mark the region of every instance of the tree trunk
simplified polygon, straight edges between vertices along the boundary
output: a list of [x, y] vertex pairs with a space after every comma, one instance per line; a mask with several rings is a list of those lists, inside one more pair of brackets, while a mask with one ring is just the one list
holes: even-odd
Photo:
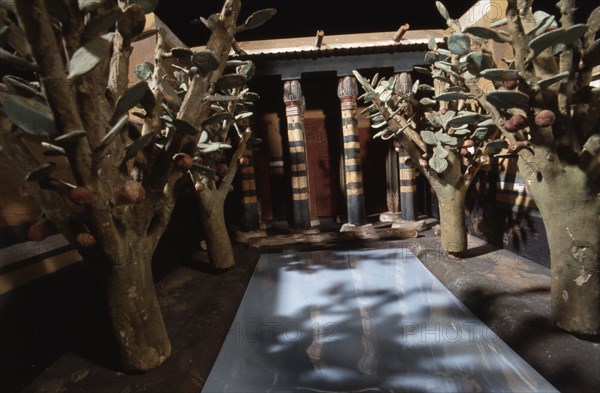
[[467, 250], [467, 233], [464, 215], [465, 207], [466, 190], [449, 185], [434, 188], [438, 199], [440, 214], [441, 236], [442, 248], [450, 254], [459, 256]]
[[576, 167], [566, 166], [562, 172], [553, 178], [544, 179], [540, 182], [530, 182], [529, 188], [541, 212], [546, 230], [551, 254], [551, 296], [553, 317], [557, 325], [566, 331], [586, 337], [600, 337], [600, 196], [597, 185], [595, 191], [583, 171]]
[[208, 253], [210, 262], [217, 268], [222, 269], [226, 269], [232, 267], [235, 262], [231, 241], [226, 226], [224, 212], [224, 199], [217, 190], [205, 189], [199, 193], [201, 216], [205, 234]]
[[110, 255], [105, 260], [97, 261], [101, 268], [107, 293], [107, 302], [112, 328], [119, 347], [124, 368], [129, 371], [146, 371], [158, 366], [170, 356], [171, 346], [163, 320], [154, 285], [151, 267], [152, 251], [135, 245], [139, 242], [129, 242], [123, 241], [123, 246], [118, 255]]

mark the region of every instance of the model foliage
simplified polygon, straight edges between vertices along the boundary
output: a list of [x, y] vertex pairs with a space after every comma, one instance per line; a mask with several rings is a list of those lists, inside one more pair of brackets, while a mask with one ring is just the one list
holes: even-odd
[[[442, 3], [437, 2], [438, 9], [447, 22], [449, 33], [444, 50], [432, 41], [425, 61], [431, 65], [431, 75], [435, 82], [435, 97], [416, 101], [404, 98], [418, 114], [411, 124], [396, 103], [400, 94], [393, 83], [382, 82], [376, 87], [361, 81], [367, 92], [365, 99], [373, 102], [373, 120], [386, 128], [379, 136], [399, 138], [429, 180], [439, 197], [443, 228], [451, 231], [443, 213], [444, 184], [460, 190], [475, 174], [467, 168], [464, 148], [478, 147], [471, 159], [472, 164], [487, 164], [488, 154], [503, 149], [502, 156], [516, 159], [521, 173], [541, 212], [548, 235], [551, 253], [552, 277], [551, 293], [553, 314], [558, 326], [568, 331], [586, 336], [599, 336], [600, 329], [600, 90], [590, 85], [593, 68], [600, 64], [600, 41], [596, 38], [600, 25], [600, 7], [594, 10], [585, 24], [575, 24], [575, 0], [559, 0], [560, 18], [533, 9], [531, 0], [509, 0], [506, 18], [495, 22], [490, 27], [470, 26], [463, 29], [458, 21], [451, 18]], [[496, 65], [486, 43], [493, 41], [511, 46], [515, 55]], [[483, 142], [495, 134], [499, 130], [502, 139]], [[490, 90], [482, 88], [484, 80], [494, 85]], [[418, 84], [412, 92], [432, 88]], [[415, 124], [422, 112], [427, 122]]]
[[[186, 48], [166, 49], [162, 30], [145, 31], [146, 14], [156, 9], [158, 0], [58, 0], [49, 5], [45, 0], [20, 0], [0, 2], [2, 46], [0, 60], [33, 75], [31, 80], [5, 75], [2, 86], [0, 141], [3, 153], [9, 157], [27, 182], [29, 190], [48, 218], [85, 258], [96, 266], [104, 284], [114, 336], [118, 342], [124, 367], [130, 370], [147, 370], [160, 364], [169, 356], [171, 349], [154, 288], [150, 263], [153, 253], [168, 222], [177, 197], [192, 182], [214, 170], [210, 163], [203, 165], [197, 158], [226, 147], [223, 137], [235, 121], [246, 116], [236, 102], [253, 98], [249, 92], [237, 89], [246, 82], [252, 63], [228, 64], [227, 60], [236, 32], [259, 26], [274, 14], [274, 10], [257, 11], [240, 26], [236, 23], [241, 7], [241, 0], [225, 0], [222, 11], [202, 20], [212, 33], [205, 49], [193, 52]], [[128, 80], [132, 42], [156, 34], [157, 42], [154, 61], [135, 66], [136, 82]], [[66, 159], [74, 181], [72, 185], [55, 173], [55, 160]], [[31, 135], [44, 136], [45, 158], [41, 161], [31, 151]], [[41, 240], [45, 222], [38, 222], [29, 233]], [[238, 129], [239, 145], [244, 145], [248, 135]], [[166, 61], [173, 63], [178, 73], [169, 72]], [[232, 178], [235, 168], [230, 168], [227, 175]], [[217, 132], [211, 125], [218, 124], [221, 131]]]

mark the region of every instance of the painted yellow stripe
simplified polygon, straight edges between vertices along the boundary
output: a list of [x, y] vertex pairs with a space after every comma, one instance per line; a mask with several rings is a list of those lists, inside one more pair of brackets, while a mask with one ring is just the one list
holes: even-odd
[[54, 256], [5, 274], [0, 275], [0, 295], [9, 292], [21, 286], [50, 274], [58, 271], [83, 260], [78, 251], [72, 250], [59, 255]]
[[306, 176], [299, 176], [301, 177], [296, 176], [292, 176], [292, 188], [295, 189], [299, 189], [308, 187], [307, 178]]
[[401, 180], [412, 180], [416, 178], [415, 170], [411, 169], [401, 169], [399, 172], [400, 181]]
[[364, 192], [363, 188], [358, 188], [360, 189], [351, 189], [347, 190], [347, 195], [350, 196], [359, 196], [364, 194]]
[[361, 172], [357, 172], [353, 171], [351, 172], [346, 172], [345, 177], [346, 175], [346, 184], [358, 183], [362, 183], [363, 179], [362, 174]]
[[400, 186], [400, 192], [403, 193], [415, 193], [417, 189], [416, 185], [412, 185], [410, 186]]
[[304, 193], [300, 194], [293, 194], [293, 200], [296, 201], [304, 201], [309, 199], [309, 194], [307, 193]]
[[299, 147], [300, 146], [296, 147], [291, 147], [290, 149], [290, 153], [304, 153], [305, 150], [304, 147]]
[[350, 159], [345, 159], [344, 162], [345, 166], [353, 166], [362, 165], [362, 163], [361, 159], [352, 158]]
[[347, 149], [359, 149], [360, 147], [360, 142], [347, 142], [345, 143], [344, 144], [344, 148]]
[[292, 164], [291, 167], [291, 171], [294, 172], [305, 171], [307, 170], [307, 166], [306, 163], [302, 163], [300, 164]]
[[256, 190], [256, 182], [253, 180], [243, 180], [242, 183], [242, 190], [246, 191], [251, 190]]
[[242, 198], [242, 203], [245, 204], [256, 204], [258, 201], [256, 196], [246, 196]]

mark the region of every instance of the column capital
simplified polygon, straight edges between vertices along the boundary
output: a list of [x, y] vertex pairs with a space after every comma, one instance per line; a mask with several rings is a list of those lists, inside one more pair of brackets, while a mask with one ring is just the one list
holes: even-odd
[[413, 83], [411, 75], [405, 72], [396, 75], [394, 86], [394, 90], [400, 91], [404, 95], [412, 93]]
[[352, 76], [347, 76], [339, 79], [337, 92], [338, 96], [341, 101], [353, 101], [355, 102], [358, 96], [358, 88], [356, 78]]
[[284, 81], [284, 89], [283, 96], [284, 102], [286, 106], [302, 106], [303, 100], [303, 96], [300, 82], [301, 81], [297, 80]]

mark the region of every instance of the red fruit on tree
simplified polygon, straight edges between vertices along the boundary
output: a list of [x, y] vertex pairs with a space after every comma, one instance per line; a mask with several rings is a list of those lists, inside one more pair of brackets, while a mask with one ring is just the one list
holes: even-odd
[[83, 205], [91, 203], [93, 199], [93, 196], [91, 191], [88, 187], [79, 186], [69, 190], [67, 193], [68, 198], [74, 203], [79, 205]]
[[535, 117], [535, 124], [538, 126], [543, 128], [552, 126], [556, 120], [556, 116], [553, 111], [547, 110], [541, 110]]

